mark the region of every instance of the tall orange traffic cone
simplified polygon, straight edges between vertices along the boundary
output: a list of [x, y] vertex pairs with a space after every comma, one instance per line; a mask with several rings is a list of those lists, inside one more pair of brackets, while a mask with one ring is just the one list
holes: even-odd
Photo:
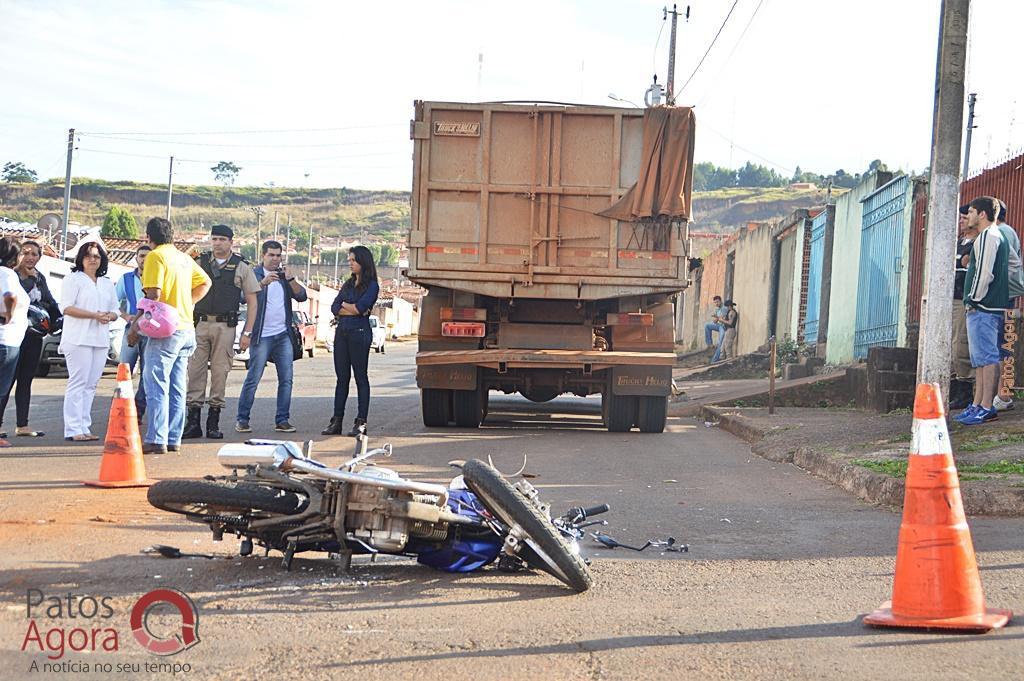
[[1004, 626], [1013, 615], [1009, 610], [986, 608], [970, 532], [966, 522], [956, 469], [951, 450], [939, 384], [918, 384], [915, 398], [912, 445], [906, 478], [903, 518], [899, 535], [892, 600], [864, 618], [864, 623], [871, 626], [984, 631]]
[[141, 487], [153, 485], [154, 480], [147, 479], [143, 458], [141, 437], [139, 433], [133, 386], [128, 364], [121, 363], [118, 367], [116, 388], [110, 412], [103, 456], [98, 480], [84, 481], [84, 485], [103, 487]]

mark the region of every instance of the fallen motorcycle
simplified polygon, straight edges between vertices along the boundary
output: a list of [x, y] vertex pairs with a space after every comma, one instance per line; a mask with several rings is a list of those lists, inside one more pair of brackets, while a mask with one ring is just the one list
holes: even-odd
[[608, 510], [608, 505], [574, 509], [552, 520], [549, 506], [540, 501], [537, 490], [525, 479], [512, 484], [489, 464], [478, 460], [450, 462], [462, 471], [448, 486], [402, 479], [396, 471], [371, 464], [370, 458], [391, 456], [391, 445], [367, 451], [367, 436], [358, 436], [355, 456], [335, 468], [312, 459], [312, 441], [306, 443], [304, 452], [294, 441], [256, 440], [226, 445], [218, 452], [218, 463], [232, 471], [229, 475], [193, 480], [163, 480], [149, 488], [148, 501], [154, 506], [209, 525], [216, 542], [226, 533], [241, 537], [240, 555], [250, 555], [255, 544], [284, 553], [283, 568], [290, 569], [294, 554], [305, 551], [327, 552], [348, 570], [353, 555], [384, 554], [415, 556], [420, 563], [449, 572], [471, 572], [497, 561], [499, 569], [514, 571], [531, 568], [545, 571], [580, 593], [592, 586], [592, 577], [578, 547], [584, 528], [601, 522], [586, 519]]

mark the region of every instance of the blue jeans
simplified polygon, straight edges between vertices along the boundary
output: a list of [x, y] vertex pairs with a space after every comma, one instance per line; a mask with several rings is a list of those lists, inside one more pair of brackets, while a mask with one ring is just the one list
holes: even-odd
[[21, 346], [11, 346], [0, 343], [0, 395], [7, 395], [10, 391], [13, 385], [16, 376], [19, 354], [20, 356]]
[[705, 345], [710, 346], [713, 342], [713, 332], [718, 332], [718, 339], [716, 344], [716, 349], [711, 362], [716, 362], [720, 360], [725, 333], [725, 328], [722, 324], [714, 322], [707, 322], [704, 327], [705, 335]]
[[[123, 338], [120, 357], [120, 362], [128, 364], [131, 372], [134, 374], [137, 363], [139, 366], [139, 374], [141, 378], [144, 371], [144, 354], [147, 337], [140, 335], [139, 339], [134, 347], [128, 345], [128, 336], [127, 329]], [[137, 409], [141, 412], [145, 409], [146, 403], [146, 398], [145, 381], [140, 379], [135, 396], [135, 401]]]
[[334, 404], [334, 417], [343, 418], [348, 395], [351, 377], [354, 373], [358, 395], [358, 408], [357, 417], [365, 421], [367, 417], [370, 399], [370, 387], [368, 377], [368, 360], [372, 337], [372, 332], [368, 323], [352, 329], [342, 329], [340, 324], [335, 334], [334, 363], [337, 380]]
[[184, 427], [188, 360], [195, 350], [196, 344], [194, 328], [180, 329], [167, 338], [147, 338], [143, 353], [143, 381], [148, 398], [146, 443], [169, 445], [179, 445]]
[[266, 363], [272, 358], [275, 364], [278, 382], [276, 408], [275, 424], [289, 422], [290, 406], [293, 382], [293, 369], [294, 353], [289, 331], [272, 336], [260, 338], [259, 342], [250, 346], [248, 372], [240, 394], [236, 421], [249, 421], [257, 387], [262, 378]]

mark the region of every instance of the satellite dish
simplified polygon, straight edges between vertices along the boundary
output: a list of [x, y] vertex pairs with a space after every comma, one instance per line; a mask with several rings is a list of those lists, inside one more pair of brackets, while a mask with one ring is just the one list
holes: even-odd
[[47, 213], [40, 218], [37, 222], [37, 226], [40, 230], [45, 232], [60, 229], [62, 226], [62, 217], [55, 213]]

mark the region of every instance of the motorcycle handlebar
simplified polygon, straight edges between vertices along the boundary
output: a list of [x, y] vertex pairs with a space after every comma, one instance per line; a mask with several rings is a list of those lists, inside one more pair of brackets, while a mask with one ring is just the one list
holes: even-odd
[[584, 518], [595, 516], [609, 511], [610, 507], [607, 503], [580, 509]]

